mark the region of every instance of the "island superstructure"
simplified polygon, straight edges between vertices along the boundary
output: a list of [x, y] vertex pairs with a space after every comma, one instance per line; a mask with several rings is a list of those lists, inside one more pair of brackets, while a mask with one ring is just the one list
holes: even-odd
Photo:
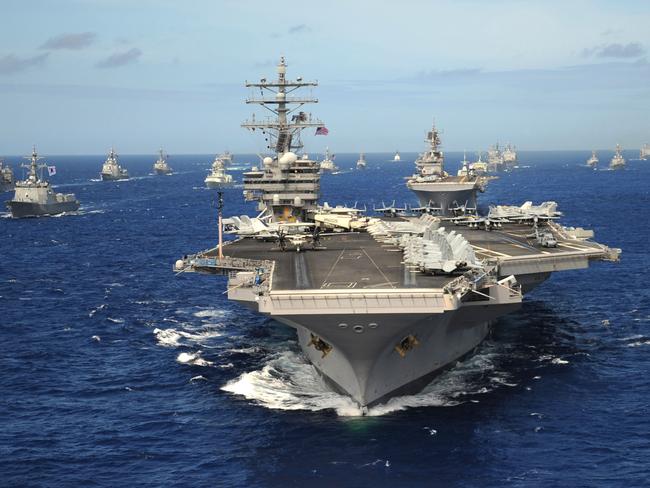
[[253, 118], [242, 126], [268, 133], [270, 154], [263, 159], [263, 167], [246, 173], [244, 180], [245, 198], [258, 201], [258, 217], [236, 216], [223, 220], [223, 232], [237, 237], [208, 251], [182, 257], [173, 266], [178, 273], [201, 272], [228, 276], [227, 297], [296, 329], [302, 352], [333, 388], [350, 396], [363, 409], [397, 395], [418, 391], [437, 373], [476, 347], [488, 334], [490, 321], [521, 306], [522, 294], [547, 279], [552, 271], [587, 267], [591, 259], [618, 259], [618, 252], [590, 241], [592, 234], [582, 229], [563, 228], [554, 222], [559, 214], [554, 204], [495, 207], [488, 216], [464, 215], [446, 219], [427, 214], [416, 217], [381, 218], [365, 216], [359, 209], [319, 204], [320, 186], [319, 164], [302, 152], [301, 130], [322, 124], [306, 113], [290, 119], [286, 115], [317, 99], [296, 96], [288, 97], [288, 93], [317, 83], [286, 79], [286, 62], [281, 59], [276, 80], [245, 84], [269, 92], [271, 96], [246, 100], [273, 110], [277, 118], [261, 121]]
[[115, 152], [112, 146], [107, 157], [107, 158], [103, 164], [102, 169], [100, 174], [102, 181], [112, 181], [128, 179], [129, 177], [128, 171], [119, 164], [118, 160], [118, 156]]
[[55, 215], [78, 210], [80, 205], [74, 194], [67, 194], [55, 193], [50, 186], [49, 182], [43, 178], [42, 171], [47, 168], [52, 174], [56, 173], [55, 167], [39, 163], [42, 158], [37, 153], [34, 146], [31, 156], [24, 158], [29, 160], [31, 164], [22, 166], [29, 169], [26, 180], [16, 182], [14, 198], [6, 203], [13, 218], [34, 217], [50, 215]]
[[12, 168], [8, 166], [6, 166], [4, 160], [0, 158], [0, 194], [14, 189], [14, 174]]
[[167, 158], [168, 160], [168, 155], [164, 153], [163, 149], [161, 147], [159, 151], [159, 156], [153, 166], [154, 173], [157, 175], [168, 175], [172, 173], [172, 168], [168, 165]]
[[428, 145], [428, 149], [415, 160], [416, 173], [407, 179], [407, 187], [415, 193], [421, 206], [441, 215], [448, 215], [453, 213], [457, 207], [470, 207], [475, 208], [477, 203], [477, 192], [483, 192], [487, 184], [487, 178], [476, 175], [474, 171], [466, 165], [460, 175], [454, 176], [448, 174], [444, 169], [444, 152], [440, 149], [441, 143], [440, 135], [434, 124], [424, 140]]
[[599, 162], [596, 151], [592, 149], [592, 153], [591, 156], [586, 162], [587, 166], [588, 166], [595, 169]]
[[615, 149], [615, 153], [610, 162], [609, 168], [613, 170], [624, 169], [626, 162], [622, 154], [622, 147], [618, 143]]

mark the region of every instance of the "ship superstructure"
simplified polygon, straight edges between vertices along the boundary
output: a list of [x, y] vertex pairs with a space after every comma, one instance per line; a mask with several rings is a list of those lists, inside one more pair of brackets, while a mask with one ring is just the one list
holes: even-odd
[[[235, 238], [210, 250], [180, 258], [173, 267], [177, 273], [198, 272], [228, 276], [227, 297], [295, 329], [302, 352], [331, 387], [350, 396], [363, 409], [397, 395], [418, 392], [436, 374], [475, 348], [488, 334], [491, 321], [519, 307], [524, 293], [546, 280], [552, 271], [585, 268], [592, 259], [617, 259], [620, 251], [592, 242], [593, 233], [579, 228], [562, 228], [555, 221], [560, 215], [554, 202], [494, 207], [488, 215], [464, 214], [446, 218], [425, 214], [418, 217], [368, 217], [360, 209], [318, 204], [318, 163], [296, 152], [303, 146], [294, 138], [303, 128], [320, 124], [307, 115], [288, 122], [286, 88], [303, 85], [285, 80], [286, 66], [283, 58], [278, 68], [278, 80], [253, 85], [275, 90], [277, 121], [244, 123], [244, 127], [266, 130], [271, 136], [273, 154], [265, 157], [262, 168], [250, 171], [245, 178], [246, 197], [258, 199], [262, 212], [256, 217], [243, 216], [220, 219], [220, 230]], [[431, 147], [428, 156], [420, 158], [420, 165], [432, 174], [443, 175], [442, 156], [435, 128], [428, 137]]]
[[502, 153], [503, 162], [504, 170], [509, 170], [518, 165], [518, 156], [515, 145], [508, 143]]
[[102, 181], [112, 181], [128, 179], [129, 177], [128, 171], [119, 164], [118, 157], [113, 148], [111, 148], [107, 157], [107, 158], [103, 164], [102, 169], [100, 174]]
[[320, 173], [329, 173], [333, 172], [338, 171], [338, 167], [334, 164], [334, 158], [335, 156], [331, 154], [327, 146], [326, 149], [323, 160], [320, 163]]
[[15, 193], [13, 199], [7, 202], [7, 206], [13, 218], [34, 217], [49, 215], [56, 215], [66, 212], [78, 211], [80, 205], [74, 194], [67, 194], [55, 193], [43, 176], [43, 170], [47, 168], [50, 173], [55, 174], [56, 170], [54, 166], [49, 167], [39, 162], [44, 159], [38, 155], [34, 146], [31, 156], [24, 158], [29, 160], [30, 164], [22, 166], [28, 169], [27, 179], [15, 183]]
[[596, 151], [592, 149], [592, 153], [591, 156], [586, 162], [587, 166], [596, 169], [597, 166], [599, 162]]
[[609, 168], [613, 170], [624, 169], [626, 162], [622, 154], [622, 147], [618, 143], [615, 149], [615, 153], [610, 162]]
[[482, 153], [480, 150], [477, 154], [477, 160], [469, 164], [469, 168], [478, 176], [484, 175], [488, 173], [488, 163], [482, 160]]
[[246, 104], [258, 104], [271, 111], [276, 117], [259, 119], [254, 115], [241, 126], [250, 130], [263, 132], [268, 139], [267, 149], [272, 153], [262, 159], [262, 168], [256, 168], [244, 173], [244, 195], [247, 200], [259, 202], [258, 208], [269, 212], [273, 221], [304, 221], [308, 214], [317, 208], [320, 194], [320, 164], [302, 152], [303, 146], [301, 134], [304, 129], [311, 128], [318, 129], [324, 127], [323, 123], [309, 113], [300, 110], [304, 105], [319, 102], [316, 98], [309, 96], [295, 96], [291, 94], [302, 88], [318, 86], [316, 81], [305, 81], [300, 77], [295, 80], [287, 80], [286, 75], [287, 65], [282, 57], [277, 69], [277, 80], [262, 79], [258, 82], [246, 83], [247, 87], [258, 89], [263, 95], [246, 99]]
[[400, 157], [399, 151], [396, 151], [394, 156], [392, 160], [394, 162], [401, 162], [401, 155]]
[[205, 179], [205, 183], [208, 188], [221, 188], [231, 186], [233, 183], [233, 177], [226, 172], [226, 164], [224, 160], [221, 156], [216, 156], [208, 175]]
[[452, 214], [457, 207], [476, 207], [477, 197], [477, 192], [483, 192], [487, 184], [487, 178], [477, 176], [467, 162], [457, 176], [449, 175], [444, 169], [444, 152], [440, 149], [441, 141], [438, 131], [434, 125], [427, 135], [425, 141], [428, 145], [428, 149], [415, 160], [416, 173], [407, 179], [407, 187], [414, 192], [423, 208], [430, 208], [432, 212], [442, 215]]
[[159, 151], [159, 156], [153, 166], [154, 173], [158, 175], [168, 175], [172, 173], [172, 168], [168, 165], [167, 158], [168, 160], [168, 155], [164, 153], [163, 149], [161, 147]]
[[505, 168], [503, 155], [499, 146], [498, 141], [495, 145], [491, 146], [488, 150], [488, 172], [502, 172]]
[[646, 160], [650, 159], [650, 144], [645, 143], [642, 147], [640, 151], [640, 159], [645, 160]]
[[360, 153], [359, 158], [356, 164], [356, 168], [360, 170], [366, 169], [367, 165], [366, 158], [365, 160], [365, 155], [362, 151], [362, 153]]
[[14, 179], [14, 174], [12, 168], [6, 165], [3, 159], [0, 159], [0, 193], [1, 193], [13, 190], [15, 182]]

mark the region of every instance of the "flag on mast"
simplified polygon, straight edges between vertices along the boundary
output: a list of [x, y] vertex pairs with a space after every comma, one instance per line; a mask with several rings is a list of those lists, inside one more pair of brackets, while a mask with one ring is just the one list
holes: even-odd
[[56, 167], [54, 166], [47, 166], [48, 174], [49, 176], [53, 176], [56, 175]]
[[321, 126], [316, 129], [315, 135], [328, 135], [329, 131], [325, 126]]

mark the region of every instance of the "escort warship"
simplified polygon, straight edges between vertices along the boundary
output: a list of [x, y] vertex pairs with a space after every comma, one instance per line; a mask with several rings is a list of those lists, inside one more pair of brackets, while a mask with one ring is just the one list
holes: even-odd
[[172, 168], [168, 164], [167, 160], [169, 156], [164, 153], [161, 147], [159, 151], [159, 156], [153, 166], [154, 173], [157, 175], [168, 175], [172, 173]]
[[324, 159], [320, 163], [320, 173], [329, 173], [333, 172], [338, 171], [338, 167], [335, 164], [333, 160], [334, 156], [330, 154], [328, 146], [326, 149]]
[[640, 159], [645, 160], [646, 160], [650, 159], [650, 144], [645, 143], [642, 147], [640, 151]]
[[367, 164], [364, 153], [360, 153], [359, 159], [358, 160], [356, 164], [356, 168], [359, 170], [361, 170], [366, 169], [367, 165]]
[[29, 169], [27, 180], [15, 182], [15, 193], [13, 199], [7, 202], [7, 206], [13, 218], [34, 217], [59, 214], [78, 210], [80, 204], [73, 194], [67, 194], [55, 193], [42, 175], [43, 169], [47, 168], [52, 175], [56, 173], [56, 167], [38, 163], [42, 158], [38, 156], [35, 148], [33, 148], [32, 156], [24, 158], [30, 160], [30, 164], [22, 166]]
[[8, 192], [14, 189], [14, 174], [12, 169], [4, 164], [4, 160], [0, 159], [0, 193]]
[[102, 181], [111, 181], [124, 180], [129, 178], [128, 170], [119, 165], [118, 156], [115, 152], [113, 148], [111, 148], [106, 160], [103, 164], [102, 169], [100, 175]]
[[592, 154], [590, 158], [586, 161], [586, 165], [591, 168], [596, 169], [597, 166], [599, 162], [596, 151], [592, 149]]
[[622, 154], [622, 149], [619, 143], [616, 146], [615, 153], [610, 162], [609, 169], [614, 170], [622, 169], [626, 166], [626, 162]]
[[[588, 267], [590, 260], [617, 260], [620, 252], [592, 241], [593, 233], [580, 228], [568, 228], [557, 225], [557, 205], [550, 202], [536, 206], [528, 202], [520, 207], [494, 206], [487, 216], [461, 215], [446, 218], [427, 214], [392, 218], [367, 216], [360, 209], [319, 204], [320, 188], [319, 164], [304, 153], [300, 135], [303, 130], [323, 126], [311, 114], [289, 120], [288, 116], [295, 108], [318, 101], [311, 97], [287, 96], [300, 88], [316, 86], [316, 82], [286, 79], [286, 65], [283, 57], [277, 68], [277, 79], [245, 84], [262, 92], [262, 96], [246, 100], [271, 110], [276, 117], [262, 121], [252, 118], [241, 125], [246, 129], [262, 131], [269, 137], [269, 155], [263, 159], [263, 167], [244, 173], [244, 197], [258, 203], [258, 217], [241, 216], [224, 219], [219, 206], [219, 244], [214, 248], [181, 258], [173, 265], [176, 273], [197, 272], [228, 276], [227, 297], [295, 329], [303, 353], [332, 388], [351, 397], [363, 411], [394, 396], [417, 392], [429, 382], [433, 376], [477, 347], [488, 333], [492, 320], [520, 307], [523, 294], [546, 280], [553, 271]], [[223, 242], [223, 233], [234, 238]]]
[[484, 192], [489, 178], [476, 175], [466, 162], [458, 176], [449, 175], [444, 169], [444, 154], [440, 148], [441, 142], [439, 133], [434, 125], [427, 135], [425, 141], [429, 146], [427, 150], [416, 159], [415, 164], [417, 173], [407, 179], [407, 187], [415, 193], [422, 207], [426, 209], [429, 213], [433, 212], [442, 215], [451, 215], [458, 207], [475, 208], [477, 200], [477, 192]]
[[231, 186], [233, 183], [233, 178], [231, 175], [227, 174], [225, 169], [226, 163], [222, 156], [217, 156], [211, 166], [210, 173], [206, 177], [204, 181], [208, 188], [223, 188]]
[[489, 147], [488, 152], [488, 159], [487, 163], [489, 172], [499, 172], [503, 171], [505, 167], [503, 155], [501, 151], [498, 142], [494, 145]]

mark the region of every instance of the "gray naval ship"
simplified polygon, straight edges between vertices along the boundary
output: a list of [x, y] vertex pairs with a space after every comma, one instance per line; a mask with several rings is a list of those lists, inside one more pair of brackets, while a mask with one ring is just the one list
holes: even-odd
[[163, 149], [161, 147], [159, 151], [159, 156], [153, 166], [154, 173], [157, 175], [167, 175], [172, 174], [172, 168], [168, 165], [167, 158], [168, 160], [168, 155], [164, 153]]
[[26, 180], [16, 182], [14, 198], [6, 203], [13, 218], [33, 217], [49, 215], [57, 215], [66, 212], [77, 211], [80, 205], [74, 194], [67, 194], [55, 193], [42, 175], [43, 169], [48, 168], [48, 171], [55, 171], [54, 167], [48, 167], [44, 164], [38, 164], [41, 159], [38, 155], [34, 146], [32, 156], [24, 158], [30, 160], [30, 165], [23, 165], [30, 170]]
[[[219, 243], [215, 248], [180, 258], [173, 267], [177, 273], [198, 272], [228, 276], [228, 298], [296, 329], [301, 350], [332, 388], [350, 396], [364, 410], [393, 396], [417, 392], [435, 375], [473, 350], [487, 336], [491, 322], [521, 305], [523, 294], [546, 280], [553, 271], [586, 268], [591, 260], [617, 260], [620, 252], [592, 241], [593, 233], [584, 229], [563, 227], [556, 222], [560, 215], [555, 203], [492, 207], [488, 216], [468, 215], [442, 217], [429, 214], [393, 218], [365, 216], [360, 209], [319, 204], [320, 183], [319, 164], [302, 151], [301, 130], [322, 125], [309, 114], [289, 121], [290, 105], [317, 102], [308, 97], [286, 97], [287, 93], [317, 83], [286, 79], [286, 62], [281, 59], [276, 80], [245, 84], [270, 95], [247, 100], [272, 110], [278, 118], [262, 122], [251, 118], [242, 127], [263, 130], [269, 136], [271, 154], [263, 160], [264, 167], [244, 174], [245, 197], [257, 201], [261, 212], [257, 217], [241, 216], [223, 219], [219, 210]], [[222, 233], [236, 237], [223, 243]]]
[[14, 179], [14, 174], [12, 169], [4, 164], [4, 160], [0, 159], [0, 193], [8, 192], [14, 189], [15, 182]]
[[115, 152], [112, 146], [107, 158], [103, 164], [102, 169], [100, 174], [102, 181], [109, 181], [124, 180], [129, 178], [129, 174], [126, 169], [119, 165], [118, 156]]
[[449, 175], [444, 169], [444, 153], [440, 150], [441, 138], [434, 124], [432, 129], [428, 132], [425, 141], [429, 146], [427, 150], [419, 156], [415, 163], [417, 172], [407, 179], [407, 187], [415, 193], [423, 209], [430, 213], [435, 213], [441, 215], [449, 215], [454, 213], [455, 209], [462, 208], [475, 208], [477, 203], [477, 192], [484, 192], [489, 178], [476, 174], [466, 162], [457, 176]]

